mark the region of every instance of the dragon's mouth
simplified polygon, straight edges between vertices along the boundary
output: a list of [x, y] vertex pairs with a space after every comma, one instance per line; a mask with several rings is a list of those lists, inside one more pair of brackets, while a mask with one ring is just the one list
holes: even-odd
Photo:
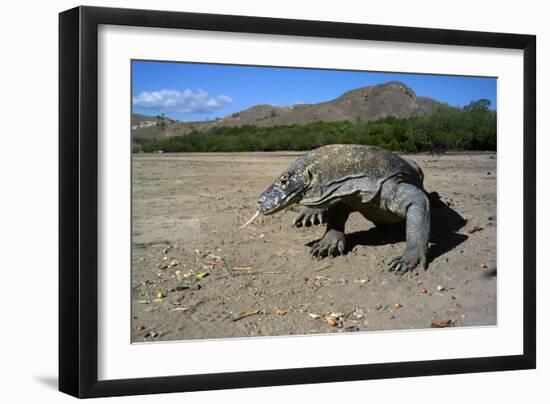
[[301, 191], [296, 192], [291, 194], [285, 197], [272, 206], [266, 206], [266, 203], [261, 200], [258, 204], [258, 210], [261, 214], [266, 216], [271, 215], [280, 211], [294, 203], [298, 202]]

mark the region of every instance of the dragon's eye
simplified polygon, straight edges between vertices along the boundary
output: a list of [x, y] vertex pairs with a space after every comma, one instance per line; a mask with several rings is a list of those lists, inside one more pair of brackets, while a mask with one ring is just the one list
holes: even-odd
[[288, 181], [288, 176], [284, 175], [286, 176], [281, 177], [278, 182], [279, 182], [280, 185], [284, 187], [285, 186], [287, 185]]

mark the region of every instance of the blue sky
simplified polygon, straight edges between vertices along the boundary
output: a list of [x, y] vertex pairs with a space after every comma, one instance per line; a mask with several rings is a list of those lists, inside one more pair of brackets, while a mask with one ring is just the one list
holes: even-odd
[[317, 103], [331, 100], [352, 89], [397, 80], [411, 87], [418, 96], [427, 96], [454, 106], [462, 107], [473, 100], [484, 98], [491, 100], [492, 108], [496, 109], [496, 78], [364, 72], [224, 65], [145, 61], [132, 61], [133, 80], [132, 84], [133, 112], [149, 115], [156, 115], [162, 113], [171, 118], [188, 121], [211, 119], [224, 116], [260, 104], [269, 104], [279, 106], [288, 106], [298, 103]]

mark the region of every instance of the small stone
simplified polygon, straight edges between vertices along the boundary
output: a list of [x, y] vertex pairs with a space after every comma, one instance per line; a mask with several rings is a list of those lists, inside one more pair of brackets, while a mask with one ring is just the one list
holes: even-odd
[[446, 289], [442, 286], [440, 285], [437, 285], [437, 291], [440, 292], [444, 290]]
[[402, 306], [403, 305], [399, 303], [395, 303], [394, 306], [395, 309], [400, 309]]

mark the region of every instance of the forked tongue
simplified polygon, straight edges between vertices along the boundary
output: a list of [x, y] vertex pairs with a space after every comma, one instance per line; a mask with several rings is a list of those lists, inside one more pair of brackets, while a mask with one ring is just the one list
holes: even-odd
[[241, 229], [247, 226], [253, 222], [259, 214], [261, 212], [257, 211], [256, 212], [246, 223], [245, 223], [238, 228]]

